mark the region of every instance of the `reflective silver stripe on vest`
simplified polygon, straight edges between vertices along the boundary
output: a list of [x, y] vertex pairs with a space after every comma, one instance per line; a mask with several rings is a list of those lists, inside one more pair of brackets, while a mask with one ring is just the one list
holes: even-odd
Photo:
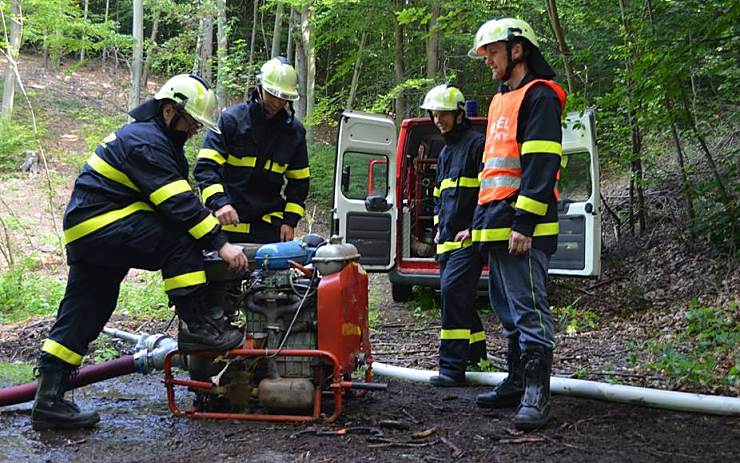
[[501, 175], [491, 177], [483, 178], [481, 181], [481, 190], [488, 189], [497, 187], [501, 187], [520, 188], [520, 177], [507, 176]]
[[521, 167], [520, 161], [520, 157], [519, 156], [515, 157], [494, 157], [486, 161], [484, 169], [504, 168], [506, 169], [517, 168]]

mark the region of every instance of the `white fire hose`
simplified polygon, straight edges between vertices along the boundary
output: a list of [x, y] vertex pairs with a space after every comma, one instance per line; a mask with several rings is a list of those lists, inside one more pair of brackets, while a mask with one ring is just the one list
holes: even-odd
[[[663, 390], [558, 377], [552, 376], [551, 381], [551, 392], [558, 394], [644, 406], [686, 412], [692, 412], [716, 415], [727, 415], [736, 416], [740, 415], [740, 398], [736, 397], [707, 395]], [[428, 382], [430, 376], [437, 375], [436, 371], [407, 368], [395, 366], [378, 362], [373, 362], [372, 367], [374, 374], [400, 379], [419, 382]], [[493, 373], [467, 372], [466, 377], [466, 382], [471, 385], [483, 385], [494, 386], [500, 383], [506, 377], [506, 373]]]

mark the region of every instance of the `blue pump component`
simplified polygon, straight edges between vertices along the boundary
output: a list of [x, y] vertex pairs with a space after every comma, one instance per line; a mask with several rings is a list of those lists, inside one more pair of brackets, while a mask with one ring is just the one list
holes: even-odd
[[[258, 249], [255, 256], [255, 260], [258, 268], [269, 270], [284, 270], [290, 268], [289, 261], [293, 261], [299, 264], [304, 265], [310, 261], [309, 256], [309, 249], [303, 241], [299, 240], [266, 244]], [[312, 258], [315, 251], [315, 247], [310, 254]]]

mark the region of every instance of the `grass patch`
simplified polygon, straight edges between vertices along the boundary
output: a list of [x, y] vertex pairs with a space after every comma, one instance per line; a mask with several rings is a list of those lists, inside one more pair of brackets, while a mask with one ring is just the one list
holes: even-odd
[[419, 286], [415, 286], [412, 297], [407, 304], [412, 307], [411, 314], [412, 316], [421, 321], [429, 321], [439, 319], [441, 313], [439, 297], [435, 289], [429, 287]]
[[643, 367], [650, 371], [659, 372], [681, 385], [690, 388], [740, 387], [740, 357], [737, 352], [737, 347], [740, 343], [740, 326], [737, 322], [738, 312], [737, 301], [730, 302], [727, 307], [703, 307], [694, 299], [686, 312], [681, 326], [670, 334], [656, 333], [649, 340], [631, 346], [632, 350], [631, 359], [634, 364], [645, 351], [652, 359]]
[[[65, 281], [51, 278], [41, 270], [33, 257], [27, 257], [19, 262], [14, 268], [0, 275], [0, 325], [22, 321], [34, 316], [51, 317], [55, 315], [66, 286]], [[171, 315], [160, 275], [156, 272], [142, 272], [137, 282], [124, 282], [121, 287], [116, 312], [134, 317], [149, 317], [159, 319], [168, 319]]]
[[552, 308], [552, 315], [557, 330], [569, 334], [573, 334], [586, 331], [591, 331], [599, 328], [599, 315], [591, 309], [579, 309], [574, 303], [567, 306]]
[[311, 169], [310, 191], [307, 200], [320, 208], [326, 210], [331, 209], [333, 202], [334, 170], [336, 147], [328, 144], [320, 144], [316, 143], [308, 146], [310, 171]]
[[23, 153], [27, 150], [37, 150], [36, 137], [31, 127], [14, 120], [0, 120], [0, 171], [17, 171], [25, 159]]
[[35, 365], [26, 363], [16, 362], [0, 362], [0, 387], [11, 385], [23, 384], [32, 381], [34, 376], [33, 371]]

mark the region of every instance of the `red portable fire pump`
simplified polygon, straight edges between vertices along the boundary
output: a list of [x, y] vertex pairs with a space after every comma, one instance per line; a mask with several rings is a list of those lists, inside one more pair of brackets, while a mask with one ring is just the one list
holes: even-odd
[[[308, 421], [321, 418], [325, 397], [333, 398], [333, 412], [323, 416], [331, 423], [341, 414], [343, 398], [353, 390], [384, 390], [386, 385], [372, 382], [372, 361], [368, 325], [368, 277], [358, 261], [360, 256], [354, 245], [335, 242], [326, 243], [317, 235], [307, 235], [304, 240], [263, 245], [243, 245], [250, 261], [251, 271], [246, 275], [233, 274], [216, 255], [206, 256], [206, 269], [209, 285], [228, 316], [235, 321], [243, 317], [245, 334], [244, 347], [225, 352], [183, 354], [176, 350], [169, 352], [164, 361], [165, 382], [169, 408], [175, 415], [193, 418], [283, 421]], [[178, 406], [175, 395], [175, 386], [184, 386], [197, 394], [193, 408], [185, 411]], [[191, 379], [176, 377], [172, 366], [185, 366]], [[364, 381], [352, 381], [352, 372], [364, 370]]]

